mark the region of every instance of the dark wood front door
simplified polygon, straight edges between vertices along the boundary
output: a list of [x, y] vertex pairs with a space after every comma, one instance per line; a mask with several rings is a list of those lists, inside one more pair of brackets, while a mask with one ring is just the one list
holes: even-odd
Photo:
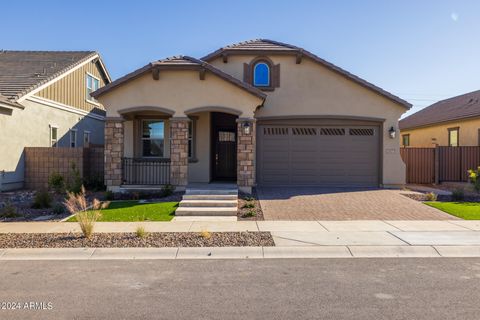
[[236, 180], [237, 155], [236, 144], [236, 117], [232, 115], [221, 113], [212, 113], [212, 152], [212, 180]]

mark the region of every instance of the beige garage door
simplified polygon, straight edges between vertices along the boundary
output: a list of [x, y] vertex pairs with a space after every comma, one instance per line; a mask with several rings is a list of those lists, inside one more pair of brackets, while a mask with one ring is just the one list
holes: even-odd
[[257, 179], [259, 185], [272, 186], [290, 185], [341, 186], [379, 186], [379, 126], [364, 126], [346, 125], [338, 126], [322, 125], [316, 126], [310, 125], [259, 125], [257, 133], [258, 142], [257, 151]]

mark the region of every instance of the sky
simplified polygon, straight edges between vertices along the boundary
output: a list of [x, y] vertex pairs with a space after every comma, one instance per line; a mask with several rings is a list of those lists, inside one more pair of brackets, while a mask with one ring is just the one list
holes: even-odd
[[190, 55], [199, 58], [225, 45], [256, 38], [272, 39], [301, 47], [414, 104], [409, 114], [442, 99], [480, 89], [480, 1], [414, 0], [395, 1], [391, 0], [338, 0], [334, 1], [232, 0], [132, 1], [26, 1], [4, 1], [0, 7], [3, 14], [0, 23], [0, 50], [96, 50], [100, 53], [111, 75], [115, 79], [152, 61], [177, 54]]

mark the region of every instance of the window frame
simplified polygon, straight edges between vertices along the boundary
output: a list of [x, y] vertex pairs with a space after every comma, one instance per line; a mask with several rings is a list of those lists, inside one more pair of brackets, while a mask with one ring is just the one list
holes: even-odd
[[[448, 146], [453, 147], [458, 147], [459, 145], [459, 127], [454, 127], [452, 128], [448, 128]], [[451, 133], [453, 132], [455, 131], [457, 132], [456, 139], [456, 146], [452, 145], [451, 137]]]
[[[254, 87], [261, 88], [271, 88], [272, 86], [272, 75], [271, 77], [272, 72], [272, 68], [270, 64], [270, 63], [265, 60], [259, 60], [254, 62], [252, 69], [252, 83]], [[267, 73], [268, 80], [268, 84], [264, 85], [263, 84], [261, 85], [256, 83], [256, 68], [260, 65], [265, 65], [267, 69], [268, 75]]]
[[[78, 130], [76, 129], [70, 129], [69, 132], [69, 147], [72, 148], [76, 148], [78, 146], [77, 143], [77, 136]], [[74, 133], [74, 138], [75, 138], [72, 142], [72, 133]]]
[[[85, 82], [86, 88], [86, 101], [90, 103], [97, 104], [98, 104], [97, 100], [89, 94], [89, 90], [91, 90], [90, 93], [95, 91], [99, 89], [101, 83], [99, 78], [88, 72], [86, 72]], [[89, 78], [93, 79], [92, 80], [92, 87], [89, 87], [88, 81], [89, 83]], [[95, 90], [93, 84], [95, 83], [94, 80], [99, 84]]]
[[[86, 145], [90, 145], [91, 141], [91, 131], [85, 130], [83, 132], [83, 143], [84, 147]], [[88, 137], [88, 141], [85, 140], [85, 137]]]
[[[163, 159], [165, 158], [166, 148], [166, 120], [162, 118], [150, 118], [146, 119], [140, 119], [140, 154], [141, 158], [148, 159]], [[143, 141], [146, 140], [153, 140], [150, 138], [144, 138], [143, 135], [144, 123], [146, 122], [162, 122], [163, 124], [163, 146], [162, 155], [158, 156], [145, 156], [144, 153], [144, 148]]]
[[[409, 147], [410, 145], [410, 134], [403, 134], [402, 137], [402, 146], [405, 147]], [[407, 139], [407, 144], [405, 144], [405, 139]]]
[[[58, 126], [54, 125], [50, 125], [50, 147], [58, 148]], [[56, 137], [57, 138], [53, 139], [53, 132], [54, 128], [56, 132]]]

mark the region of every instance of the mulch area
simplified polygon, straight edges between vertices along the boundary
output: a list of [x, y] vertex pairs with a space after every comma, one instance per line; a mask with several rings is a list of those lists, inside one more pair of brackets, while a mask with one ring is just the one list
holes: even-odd
[[246, 194], [239, 192], [238, 201], [238, 207], [237, 216], [238, 220], [249, 221], [253, 221], [264, 220], [263, 212], [260, 205], [257, 194], [256, 190], [254, 189], [251, 194]]
[[47, 234], [43, 233], [23, 234], [0, 234], [0, 248], [77, 248], [84, 247], [107, 248], [140, 247], [225, 247], [248, 246], [275, 246], [274, 242], [270, 232], [213, 232], [202, 236], [201, 233], [184, 232], [180, 233], [148, 233], [148, 235], [142, 238], [138, 237], [135, 233], [99, 233], [95, 234], [89, 239], [84, 238], [80, 233], [69, 233]]

